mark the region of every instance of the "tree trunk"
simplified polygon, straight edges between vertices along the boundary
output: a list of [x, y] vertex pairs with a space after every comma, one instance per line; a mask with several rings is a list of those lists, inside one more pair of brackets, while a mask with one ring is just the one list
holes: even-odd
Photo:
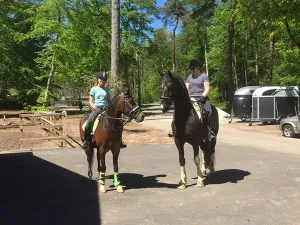
[[[233, 92], [234, 94], [233, 81], [232, 67], [233, 59], [233, 41], [235, 30], [235, 16], [233, 16], [230, 22], [228, 30], [228, 74], [227, 85], [228, 91], [227, 95], [228, 99], [228, 110], [231, 112], [233, 100]], [[232, 13], [235, 8], [236, 6], [236, 0], [231, 0], [231, 7]]]
[[268, 77], [268, 79], [270, 83], [272, 82], [273, 74], [273, 61], [275, 48], [274, 44], [275, 46], [274, 35], [272, 34], [270, 38], [269, 52], [270, 60], [270, 67]]
[[247, 52], [248, 42], [248, 36], [246, 32], [246, 36], [245, 40], [246, 38], [245, 42], [246, 40], [245, 55], [245, 68], [244, 72], [245, 78], [245, 86], [249, 85], [248, 84], [247, 69], [248, 71], [248, 56]]
[[120, 62], [120, 0], [112, 0], [112, 24], [111, 53], [111, 75], [113, 79], [119, 79], [120, 75], [120, 68], [119, 70]]
[[258, 63], [258, 48], [256, 48], [255, 51], [255, 66], [256, 64], [255, 69], [256, 67], [255, 71], [257, 80], [257, 85], [259, 85], [259, 77], [258, 68], [259, 70]]
[[178, 26], [179, 21], [177, 18], [176, 23], [176, 24], [173, 30], [173, 60], [172, 58], [173, 62], [173, 73], [175, 72], [176, 66], [176, 30]]
[[51, 67], [51, 71], [50, 71], [47, 83], [45, 94], [45, 102], [44, 104], [48, 105], [48, 94], [51, 82], [55, 72], [56, 68], [56, 66], [54, 62], [54, 56], [53, 59]]
[[136, 55], [137, 65], [137, 84], [138, 92], [138, 96], [137, 101], [138, 99], [138, 104], [140, 107], [142, 103], [141, 98], [141, 76], [140, 71], [141, 73], [140, 68], [140, 58], [139, 54]]
[[204, 47], [205, 47], [205, 59], [206, 71], [207, 76], [208, 74], [208, 65], [207, 54], [207, 50], [206, 43]]

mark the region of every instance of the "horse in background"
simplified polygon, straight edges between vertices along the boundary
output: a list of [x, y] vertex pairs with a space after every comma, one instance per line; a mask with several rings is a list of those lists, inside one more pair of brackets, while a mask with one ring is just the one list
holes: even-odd
[[[105, 155], [110, 149], [113, 155], [114, 179], [113, 183], [118, 192], [124, 192], [124, 188], [121, 184], [119, 177], [118, 170], [118, 159], [120, 151], [120, 146], [122, 137], [122, 133], [124, 125], [133, 119], [137, 122], [142, 122], [144, 119], [144, 114], [136, 103], [128, 89], [127, 93], [121, 93], [113, 100], [111, 105], [100, 116], [98, 125], [94, 133], [93, 137], [93, 141], [90, 145], [88, 149], [84, 150], [87, 156], [88, 166], [88, 176], [90, 180], [92, 180], [93, 174], [92, 170], [93, 164], [94, 148], [98, 149], [97, 150], [97, 157], [98, 165], [97, 169], [99, 174], [98, 174], [100, 185], [100, 192], [104, 193], [106, 192], [105, 185], [105, 171], [106, 173]], [[86, 115], [81, 118], [79, 127], [81, 140], [84, 141], [84, 135], [83, 124], [88, 120], [88, 115]], [[127, 115], [129, 119], [123, 119], [121, 114]]]
[[[181, 171], [181, 179], [178, 188], [181, 189], [185, 189], [187, 184], [187, 179], [185, 167], [184, 148], [184, 144], [188, 143], [192, 145], [194, 153], [194, 163], [196, 164], [198, 179], [197, 186], [201, 187], [205, 186], [204, 182], [206, 178], [206, 169], [210, 169], [210, 174], [215, 171], [215, 150], [216, 140], [210, 141], [208, 136], [209, 132], [205, 122], [198, 116], [191, 100], [187, 89], [183, 80], [179, 76], [175, 75], [169, 71], [165, 74], [159, 73], [162, 77], [162, 94], [161, 99], [162, 111], [165, 112], [169, 110], [171, 105], [174, 104], [174, 112], [172, 124], [172, 128], [174, 136], [174, 141], [179, 153], [179, 160]], [[216, 108], [212, 105], [213, 131], [217, 135], [219, 128], [219, 121], [218, 112]], [[202, 151], [202, 159], [200, 165], [199, 146]]]

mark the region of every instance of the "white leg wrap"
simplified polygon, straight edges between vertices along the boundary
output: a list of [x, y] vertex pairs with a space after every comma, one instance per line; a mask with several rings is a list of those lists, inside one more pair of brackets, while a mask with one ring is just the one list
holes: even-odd
[[187, 178], [186, 173], [185, 166], [182, 166], [180, 167], [181, 171], [181, 181], [186, 184], [187, 182]]
[[204, 176], [201, 171], [200, 166], [200, 160], [199, 156], [196, 156], [194, 159], [194, 161], [196, 165], [197, 171], [198, 181], [201, 181], [205, 179]]

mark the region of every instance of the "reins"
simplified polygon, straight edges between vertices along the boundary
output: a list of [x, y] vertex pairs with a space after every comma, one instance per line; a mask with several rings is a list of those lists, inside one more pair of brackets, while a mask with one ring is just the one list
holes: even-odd
[[[105, 113], [102, 114], [102, 116], [104, 116], [109, 119], [115, 120], [119, 120], [121, 123], [121, 125], [117, 128], [113, 128], [106, 119], [106, 122], [107, 124], [110, 128], [111, 129], [116, 132], [122, 128], [133, 119], [134, 119], [134, 115], [133, 115], [139, 108], [139, 106], [136, 107], [130, 110], [128, 113], [129, 116], [128, 119], [121, 118], [108, 116], [107, 114], [107, 110], [114, 104], [111, 104], [107, 109]], [[124, 105], [124, 109], [127, 104], [127, 108], [128, 107], [128, 103], [126, 104], [126, 101], [124, 96], [122, 94], [121, 96], [123, 99]], [[117, 99], [114, 101], [115, 102]]]

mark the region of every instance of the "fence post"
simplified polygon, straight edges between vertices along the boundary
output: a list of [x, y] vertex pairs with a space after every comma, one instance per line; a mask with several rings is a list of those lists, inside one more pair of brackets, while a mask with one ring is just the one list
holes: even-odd
[[62, 113], [62, 136], [63, 140], [62, 143], [62, 147], [66, 147], [66, 143], [67, 144], [65, 140], [66, 140], [67, 136], [67, 113], [68, 112], [64, 111]]
[[24, 136], [24, 134], [23, 130], [24, 132], [23, 127], [23, 116], [22, 118], [21, 114], [19, 114], [20, 122], [20, 127], [21, 135], [21, 139], [20, 143], [21, 145], [21, 149], [23, 149], [23, 141], [22, 140]]

